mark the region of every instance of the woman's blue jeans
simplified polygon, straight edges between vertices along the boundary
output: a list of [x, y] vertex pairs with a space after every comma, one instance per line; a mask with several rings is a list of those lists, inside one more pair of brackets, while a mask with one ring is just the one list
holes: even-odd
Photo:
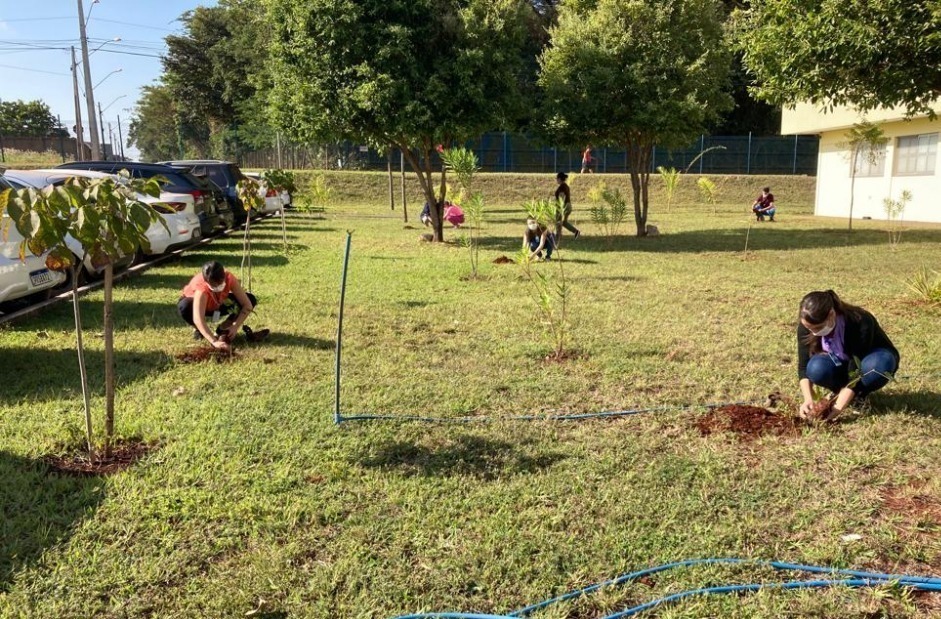
[[[555, 246], [555, 236], [550, 232], [547, 237], [545, 246], [542, 248], [546, 253], [546, 260], [550, 260]], [[531, 252], [536, 250], [539, 246], [540, 241], [540, 237], [535, 237], [529, 241], [529, 248]]]
[[[860, 360], [860, 369], [861, 378], [852, 388], [857, 397], [863, 397], [885, 386], [898, 368], [898, 360], [890, 350], [882, 348], [876, 348]], [[835, 393], [848, 385], [849, 381], [849, 362], [841, 360], [827, 353], [821, 353], [813, 356], [809, 361], [806, 368], [806, 376], [812, 383], [826, 388]]]

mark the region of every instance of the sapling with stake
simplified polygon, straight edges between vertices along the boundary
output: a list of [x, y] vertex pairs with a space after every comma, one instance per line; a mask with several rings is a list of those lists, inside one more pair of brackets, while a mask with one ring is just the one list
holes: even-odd
[[237, 183], [238, 196], [245, 208], [246, 218], [243, 239], [243, 252], [240, 270], [240, 278], [245, 284], [245, 289], [250, 291], [252, 287], [252, 271], [250, 226], [253, 215], [261, 211], [264, 205], [264, 200], [259, 194], [260, 186], [256, 181], [250, 178], [244, 178]]

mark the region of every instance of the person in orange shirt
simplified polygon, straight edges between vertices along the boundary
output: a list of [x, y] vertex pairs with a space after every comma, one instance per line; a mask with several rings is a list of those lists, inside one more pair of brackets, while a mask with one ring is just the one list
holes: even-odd
[[[194, 329], [194, 339], [205, 338], [215, 349], [228, 350], [240, 328], [243, 328], [249, 341], [256, 341], [266, 338], [270, 331], [266, 329], [255, 332], [243, 324], [257, 305], [257, 298], [243, 289], [238, 279], [217, 261], [212, 261], [204, 264], [200, 273], [194, 276], [184, 288], [178, 303], [178, 311], [181, 318]], [[224, 315], [225, 319], [218, 325], [213, 333], [207, 323], [207, 317], [211, 317], [213, 323], [218, 323]]]

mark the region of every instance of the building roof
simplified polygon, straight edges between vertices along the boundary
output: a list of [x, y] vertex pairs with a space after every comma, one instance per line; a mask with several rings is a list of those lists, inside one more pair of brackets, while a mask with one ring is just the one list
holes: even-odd
[[[803, 102], [791, 108], [785, 108], [782, 113], [781, 135], [793, 135], [797, 134], [812, 135], [830, 131], [845, 130], [865, 120], [876, 123], [896, 122], [914, 118], [925, 118], [928, 114], [921, 114], [907, 119], [904, 108], [881, 108], [862, 114], [855, 108], [848, 106], [834, 106], [831, 110], [825, 111], [822, 105]], [[937, 114], [941, 115], [941, 99], [934, 107]]]

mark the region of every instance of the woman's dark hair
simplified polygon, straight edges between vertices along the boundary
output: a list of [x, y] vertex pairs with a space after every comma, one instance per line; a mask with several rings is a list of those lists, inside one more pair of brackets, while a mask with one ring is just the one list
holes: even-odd
[[[858, 321], [862, 317], [863, 308], [843, 302], [833, 290], [810, 292], [804, 296], [800, 304], [799, 319], [815, 325], [823, 323], [827, 318], [832, 309], [838, 315], [843, 315]], [[809, 334], [805, 341], [812, 354], [819, 351], [820, 343], [820, 337]]]
[[221, 263], [217, 261], [211, 261], [204, 264], [202, 268], [202, 275], [207, 283], [217, 286], [225, 281], [225, 270]]
[[557, 180], [559, 180], [564, 182], [568, 179], [568, 174], [563, 172], [558, 172], [556, 176]]
[[765, 186], [767, 187], [763, 187], [762, 191], [768, 193], [770, 193], [770, 186]]

